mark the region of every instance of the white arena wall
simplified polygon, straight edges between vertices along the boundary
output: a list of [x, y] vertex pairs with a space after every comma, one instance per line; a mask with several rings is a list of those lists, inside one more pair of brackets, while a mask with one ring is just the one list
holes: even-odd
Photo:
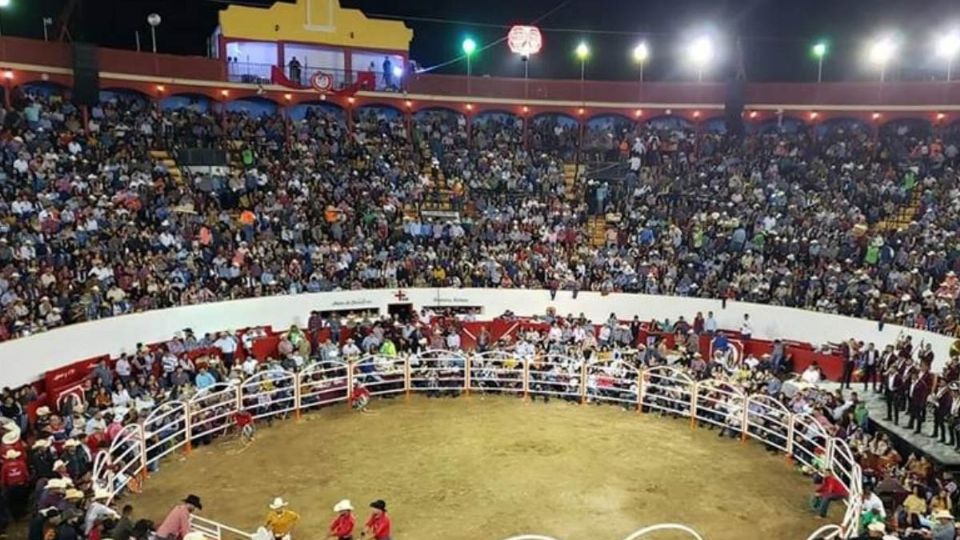
[[820, 345], [853, 337], [882, 346], [894, 342], [901, 333], [912, 335], [915, 343], [931, 342], [936, 355], [935, 371], [946, 362], [953, 337], [888, 324], [880, 332], [877, 322], [792, 308], [728, 301], [724, 310], [720, 300], [650, 295], [582, 292], [574, 299], [570, 291], [560, 291], [552, 301], [547, 290], [497, 289], [403, 289], [404, 300], [398, 300], [396, 289], [376, 289], [255, 298], [157, 310], [72, 325], [28, 337], [0, 343], [0, 386], [14, 387], [40, 380], [46, 371], [97, 355], [131, 352], [137, 342], [150, 343], [168, 340], [176, 332], [188, 327], [199, 333], [266, 325], [281, 329], [295, 323], [305, 327], [310, 311], [373, 309], [386, 313], [389, 304], [412, 303], [416, 309], [426, 306], [476, 306], [482, 309], [480, 320], [494, 319], [508, 309], [520, 316], [543, 315], [548, 307], [554, 307], [560, 315], [582, 313], [596, 323], [605, 321], [612, 311], [621, 319], [675, 319], [683, 314], [690, 321], [697, 312], [713, 311], [721, 329], [739, 329], [744, 314], [749, 314], [755, 338], [783, 338]]

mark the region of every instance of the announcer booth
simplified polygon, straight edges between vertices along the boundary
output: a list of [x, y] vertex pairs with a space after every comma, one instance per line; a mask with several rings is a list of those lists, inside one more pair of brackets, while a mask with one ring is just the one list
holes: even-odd
[[332, 92], [342, 91], [362, 82], [364, 90], [399, 90], [408, 72], [409, 44], [414, 34], [403, 22], [371, 19], [358, 10], [341, 8], [339, 0], [298, 0], [294, 3], [276, 2], [268, 8], [239, 5], [231, 5], [219, 13], [219, 25], [213, 34], [211, 55], [225, 61], [230, 81], [254, 84], [279, 84], [293, 89], [314, 87]]

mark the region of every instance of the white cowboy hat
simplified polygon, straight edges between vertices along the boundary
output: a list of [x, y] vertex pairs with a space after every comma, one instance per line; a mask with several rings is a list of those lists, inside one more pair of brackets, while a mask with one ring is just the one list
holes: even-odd
[[36, 410], [36, 414], [40, 416], [42, 416], [49, 415], [51, 411], [49, 407], [45, 406], [41, 406]]
[[68, 489], [63, 497], [68, 500], [75, 499], [83, 499], [84, 495], [82, 491], [75, 489]]
[[48, 481], [46, 485], [47, 489], [66, 489], [66, 483], [63, 479], [53, 478]]
[[10, 460], [15, 459], [21, 456], [21, 452], [18, 451], [13, 449], [9, 449], [4, 455], [4, 458]]
[[355, 509], [349, 499], [343, 499], [336, 504], [333, 508], [333, 512], [351, 511]]
[[59, 459], [54, 462], [53, 466], [53, 470], [56, 470], [62, 467], [66, 468], [66, 462], [64, 462], [64, 461]]
[[2, 436], [2, 443], [6, 445], [12, 445], [16, 443], [20, 439], [21, 433], [19, 428], [12, 428]]
[[280, 497], [276, 497], [270, 505], [270, 509], [275, 510], [288, 506], [288, 503]]
[[51, 443], [49, 439], [39, 439], [34, 442], [32, 448], [38, 448], [49, 447]]
[[107, 490], [100, 488], [95, 488], [93, 498], [95, 500], [108, 499], [110, 498], [110, 494]]
[[67, 439], [69, 440], [65, 441], [63, 446], [66, 448], [71, 448], [80, 446], [81, 443], [78, 440], [74, 439]]
[[867, 525], [867, 530], [871, 532], [881, 532], [881, 533], [885, 532], [885, 527], [884, 523], [880, 522], [873, 522]]

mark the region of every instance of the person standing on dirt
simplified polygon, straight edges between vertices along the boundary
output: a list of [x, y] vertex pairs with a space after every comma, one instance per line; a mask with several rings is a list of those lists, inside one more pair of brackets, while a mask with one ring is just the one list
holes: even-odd
[[199, 497], [191, 494], [186, 497], [182, 502], [173, 508], [158, 528], [155, 535], [158, 540], [185, 540], [185, 538], [190, 532], [190, 515], [196, 511], [202, 510], [202, 505]]
[[344, 499], [337, 503], [332, 510], [338, 514], [331, 524], [329, 529], [330, 533], [326, 538], [340, 540], [353, 540], [353, 532], [356, 525], [356, 519], [353, 513], [354, 508], [348, 499]]
[[369, 537], [375, 540], [391, 540], [391, 522], [387, 512], [385, 500], [376, 500], [369, 505], [373, 510], [371, 515], [365, 524], [364, 530], [361, 534], [361, 539]]
[[293, 530], [300, 518], [299, 514], [288, 509], [289, 504], [281, 498], [277, 496], [270, 506], [270, 512], [265, 521], [265, 527], [272, 535], [275, 540], [291, 540], [291, 534]]

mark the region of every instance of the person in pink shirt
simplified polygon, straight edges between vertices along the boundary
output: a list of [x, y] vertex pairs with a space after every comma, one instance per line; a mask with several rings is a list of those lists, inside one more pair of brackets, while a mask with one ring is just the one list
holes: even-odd
[[190, 515], [195, 511], [202, 510], [202, 505], [199, 497], [191, 494], [186, 497], [182, 502], [173, 508], [156, 531], [156, 537], [160, 540], [183, 540], [190, 531]]

